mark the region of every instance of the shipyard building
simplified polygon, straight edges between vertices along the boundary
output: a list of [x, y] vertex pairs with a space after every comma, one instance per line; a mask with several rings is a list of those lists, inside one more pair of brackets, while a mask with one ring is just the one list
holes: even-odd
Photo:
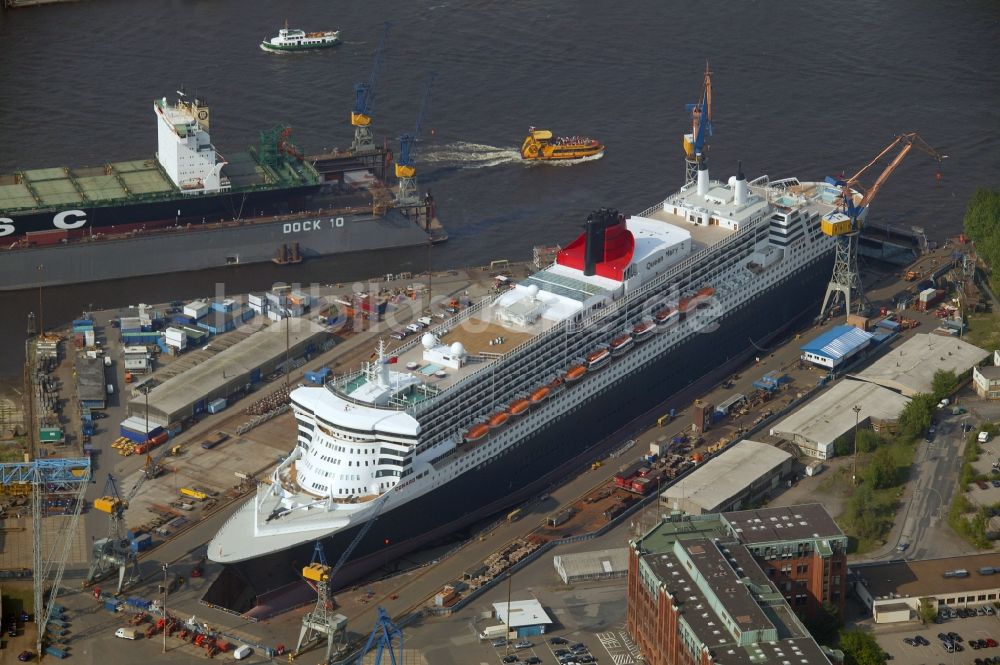
[[674, 518], [662, 522], [643, 536], [630, 541], [627, 601], [627, 629], [651, 665], [697, 664], [741, 664], [794, 662], [798, 665], [825, 665], [831, 661], [802, 624], [802, 619], [821, 617], [823, 602], [844, 610], [847, 538], [820, 503], [796, 506]]
[[[293, 359], [318, 350], [327, 336], [324, 328], [309, 320], [290, 318], [266, 327], [181, 374], [173, 377], [151, 389], [148, 394], [149, 420], [163, 426], [206, 412], [209, 402], [243, 394], [248, 385], [259, 383], [263, 377], [282, 366], [286, 358]], [[129, 415], [146, 415], [146, 396], [140, 396], [129, 401]]]
[[604, 579], [612, 579], [626, 576], [628, 567], [628, 550], [624, 548], [617, 548], [589, 552], [585, 552], [557, 555], [553, 557], [553, 563], [556, 571], [563, 583], [568, 584], [573, 584], [578, 582]]
[[873, 335], [861, 329], [851, 325], [839, 325], [820, 335], [801, 347], [802, 359], [822, 367], [833, 370], [838, 368], [859, 353], [868, 347]]
[[871, 365], [852, 377], [880, 385], [909, 397], [919, 393], [932, 393], [933, 374], [939, 370], [951, 371], [960, 378], [969, 374], [973, 368], [988, 358], [990, 353], [965, 341], [953, 337], [931, 334], [916, 334], [898, 347], [890, 350]]
[[873, 383], [845, 379], [840, 381], [814, 399], [797, 409], [770, 429], [770, 435], [787, 440], [799, 448], [804, 455], [819, 459], [828, 459], [835, 456], [836, 441], [842, 437], [852, 435], [855, 426], [869, 427], [877, 431], [894, 426], [910, 399], [898, 393]]
[[790, 474], [793, 460], [792, 455], [772, 445], [749, 440], [743, 440], [729, 448], [662, 492], [660, 496], [660, 505], [666, 511], [678, 510], [691, 515], [700, 515], [738, 509], [760, 499], [777, 487], [782, 477]]

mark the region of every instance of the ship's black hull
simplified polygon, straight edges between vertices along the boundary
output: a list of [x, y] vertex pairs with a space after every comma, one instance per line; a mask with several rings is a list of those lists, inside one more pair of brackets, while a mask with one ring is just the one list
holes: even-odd
[[[579, 469], [581, 464], [604, 452], [601, 448], [617, 445], [620, 441], [605, 441], [610, 434], [672, 397], [678, 408], [711, 387], [765, 345], [798, 324], [815, 316], [832, 268], [832, 257], [828, 256], [792, 274], [769, 291], [723, 318], [715, 331], [694, 334], [658, 360], [616, 382], [577, 409], [532, 434], [491, 461], [488, 466], [468, 472], [381, 517], [360, 542], [350, 560], [332, 582], [339, 587], [417, 549], [542, 492], [547, 487]], [[284, 602], [295, 595], [287, 593], [289, 585], [301, 580], [301, 566], [311, 561], [312, 543], [251, 560], [227, 565], [203, 600], [245, 614], [280, 588]], [[323, 545], [328, 558], [336, 560], [358, 533], [359, 526], [324, 539]], [[303, 585], [302, 601], [309, 600], [309, 589]]]
[[[171, 223], [188, 224], [279, 215], [300, 211], [307, 207], [309, 197], [319, 192], [324, 185], [315, 184], [260, 190], [248, 190], [218, 194], [179, 196], [173, 198], [151, 201], [111, 204], [102, 206], [67, 204], [39, 211], [2, 213], [0, 217], [9, 217], [13, 223], [14, 233], [5, 234], [7, 238], [17, 237], [29, 232], [69, 230], [78, 235], [105, 232], [115, 228], [147, 224]], [[72, 214], [62, 220], [63, 226], [57, 226], [56, 216], [68, 210], [81, 210], [85, 215]]]

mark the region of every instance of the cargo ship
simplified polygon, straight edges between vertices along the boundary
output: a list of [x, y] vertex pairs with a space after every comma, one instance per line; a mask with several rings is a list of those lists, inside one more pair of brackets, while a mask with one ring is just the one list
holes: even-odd
[[289, 29], [286, 21], [284, 28], [280, 29], [277, 36], [264, 39], [260, 45], [262, 50], [273, 52], [295, 52], [328, 48], [338, 45], [341, 41], [339, 31], [327, 31], [309, 32], [299, 29]]
[[521, 146], [520, 152], [522, 159], [532, 161], [554, 161], [579, 159], [602, 155], [605, 149], [604, 145], [595, 139], [577, 136], [556, 138], [550, 130], [541, 130], [531, 127]]
[[296, 246], [301, 259], [338, 253], [423, 245], [445, 239], [430, 197], [414, 205], [401, 206], [384, 182], [387, 152], [377, 149], [370, 154], [339, 152], [306, 158], [292, 142], [288, 126], [261, 132], [258, 146], [222, 157], [210, 140], [210, 108], [203, 100], [179, 98], [174, 104], [162, 97], [152, 105], [157, 128], [156, 157], [85, 168], [41, 168], [0, 176], [0, 290], [95, 281], [272, 261]]
[[500, 294], [477, 302], [413, 340], [390, 349], [380, 344], [373, 362], [317, 387], [298, 387], [290, 393], [297, 434], [291, 452], [251, 500], [237, 510], [208, 545], [208, 557], [226, 566], [203, 600], [251, 616], [269, 614], [284, 604], [309, 601], [309, 589], [296, 578], [319, 540], [332, 560], [348, 555], [332, 583], [339, 586], [542, 492], [588, 464], [614, 443], [608, 435], [671, 398], [691, 400], [693, 390], [704, 390], [807, 316], [813, 318], [832, 270], [835, 242], [821, 232], [820, 217], [836, 209], [838, 188], [824, 183], [760, 177], [749, 183], [741, 170], [726, 181], [712, 181], [703, 158], [695, 179], [636, 215], [601, 208], [588, 217], [584, 232], [556, 255], [554, 262]]

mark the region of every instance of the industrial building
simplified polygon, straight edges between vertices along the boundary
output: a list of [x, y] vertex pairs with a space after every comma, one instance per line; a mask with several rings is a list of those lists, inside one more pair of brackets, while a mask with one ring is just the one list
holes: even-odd
[[932, 393], [933, 374], [938, 370], [953, 371], [958, 378], [969, 374], [973, 368], [990, 356], [989, 352], [954, 337], [929, 334], [916, 334], [898, 347], [890, 350], [870, 366], [852, 377], [883, 386], [909, 397], [919, 393]]
[[799, 665], [824, 665], [830, 662], [825, 651], [812, 638], [799, 618], [821, 616], [823, 601], [843, 610], [847, 539], [820, 504], [699, 516], [674, 517], [662, 522], [640, 538], [630, 541], [626, 627], [650, 665], [699, 664], [752, 665], [758, 663], [795, 663]]
[[[248, 384], [258, 383], [263, 376], [273, 371], [285, 362], [285, 357], [295, 358], [319, 348], [327, 335], [324, 328], [313, 322], [303, 319], [287, 319], [279, 323], [267, 326], [243, 340], [183, 373], [155, 386], [148, 394], [149, 420], [163, 426], [206, 411], [208, 403], [219, 398], [228, 398], [243, 392]], [[140, 397], [129, 401], [129, 415], [145, 414], [146, 397]]]
[[759, 499], [770, 492], [779, 484], [781, 477], [790, 473], [793, 459], [792, 455], [771, 445], [749, 440], [743, 440], [729, 448], [662, 492], [659, 499], [661, 507], [666, 511], [679, 510], [692, 516], [738, 509]]
[[1000, 399], [1000, 351], [993, 351], [993, 366], [974, 367], [973, 372], [973, 384], [975, 392], [981, 397], [989, 399]]
[[[847, 379], [843, 379], [775, 425], [770, 430], [770, 434], [793, 443], [806, 455], [819, 459], [829, 459], [835, 455], [835, 444], [840, 437], [851, 434], [856, 424], [879, 431], [883, 428], [894, 426], [900, 414], [910, 400], [902, 395], [872, 383]], [[856, 415], [854, 406], [861, 407]]]
[[851, 585], [856, 595], [872, 613], [876, 623], [896, 623], [917, 619], [921, 599], [928, 599], [940, 606], [946, 606], [954, 609], [991, 604], [1000, 599], [1000, 565], [996, 553], [983, 554], [916, 561], [897, 561], [851, 568]]
[[107, 384], [105, 380], [105, 367], [103, 361], [99, 358], [93, 358], [81, 355], [77, 357], [75, 363], [77, 391], [78, 398], [82, 407], [93, 409], [106, 409], [107, 391]]
[[553, 622], [536, 599], [493, 603], [495, 616], [508, 627], [508, 632], [514, 632], [518, 638], [542, 635]]
[[553, 563], [556, 571], [563, 583], [568, 584], [584, 581], [625, 577], [628, 569], [628, 550], [623, 548], [595, 551], [553, 556]]
[[830, 369], [836, 369], [858, 353], [868, 347], [873, 335], [861, 329], [851, 325], [839, 325], [826, 332], [821, 334], [801, 347], [803, 359], [819, 366]]

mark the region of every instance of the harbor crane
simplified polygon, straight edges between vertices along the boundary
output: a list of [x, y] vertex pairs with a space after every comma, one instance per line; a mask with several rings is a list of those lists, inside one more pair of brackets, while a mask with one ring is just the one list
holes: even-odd
[[391, 24], [386, 21], [381, 39], [375, 51], [373, 65], [368, 81], [355, 83], [355, 101], [351, 116], [351, 123], [354, 128], [355, 134], [351, 149], [356, 153], [371, 152], [375, 150], [374, 138], [371, 113], [373, 108], [378, 78], [382, 64], [384, 48], [390, 31]]
[[108, 537], [96, 541], [93, 545], [91, 555], [91, 563], [86, 581], [88, 585], [102, 579], [116, 568], [118, 569], [118, 581], [116, 594], [120, 594], [125, 586], [139, 578], [139, 570], [137, 552], [133, 551], [127, 535], [127, 529], [123, 514], [146, 480], [157, 477], [163, 470], [159, 462], [173, 451], [171, 447], [166, 446], [156, 457], [147, 456], [146, 462], [138, 479], [126, 495], [122, 496], [114, 477], [109, 473], [102, 496], [94, 501], [94, 508], [109, 515]]
[[[843, 296], [845, 314], [862, 313], [868, 308], [861, 282], [857, 259], [857, 243], [861, 228], [869, 206], [887, 181], [910, 151], [915, 148], [927, 154], [940, 163], [948, 156], [939, 153], [915, 132], [897, 135], [878, 155], [852, 176], [846, 179], [826, 178], [827, 184], [835, 188], [837, 205], [836, 210], [823, 216], [821, 220], [821, 232], [837, 240], [836, 257], [832, 276], [826, 291], [820, 313], [821, 319], [839, 302], [839, 296]], [[898, 151], [870, 186], [864, 186], [860, 180], [893, 151]]]
[[[31, 494], [33, 542], [33, 584], [35, 615], [37, 631], [36, 649], [39, 654], [43, 653], [43, 641], [61, 585], [69, 553], [72, 548], [91, 474], [90, 459], [52, 458], [28, 462], [0, 464], [0, 491], [6, 494]], [[59, 539], [46, 548], [43, 543], [42, 518], [46, 508], [59, 505], [66, 499], [70, 500], [69, 524], [59, 530]], [[51, 585], [48, 601], [43, 598], [46, 585]]]
[[426, 116], [430, 94], [437, 73], [432, 72], [427, 81], [413, 132], [404, 134], [400, 138], [400, 154], [399, 159], [395, 166], [395, 173], [399, 181], [398, 202], [402, 205], [418, 205], [420, 201], [416, 177], [416, 169], [413, 162], [413, 153], [414, 145], [419, 138], [423, 122]]
[[683, 141], [686, 165], [685, 174], [685, 185], [695, 182], [700, 162], [707, 147], [706, 140], [713, 134], [712, 117], [711, 82], [711, 71], [707, 60], [700, 102], [685, 105], [686, 111], [691, 115], [692, 129], [691, 133], [684, 135]]
[[303, 645], [312, 641], [321, 635], [326, 635], [326, 654], [324, 662], [329, 664], [335, 636], [339, 635], [342, 642], [346, 639], [347, 618], [341, 614], [333, 612], [334, 603], [330, 589], [330, 583], [337, 575], [361, 541], [370, 530], [379, 516], [392, 490], [385, 492], [375, 503], [372, 515], [345, 549], [333, 567], [328, 565], [321, 542], [316, 540], [312, 561], [302, 569], [302, 577], [317, 591], [317, 602], [315, 608], [303, 617], [299, 637], [294, 654], [298, 655]]
[[391, 620], [384, 608], [379, 607], [377, 621], [361, 654], [356, 665], [362, 665], [365, 657], [371, 651], [373, 646], [377, 647], [373, 665], [383, 665], [383, 655], [387, 651], [391, 665], [403, 665], [404, 645], [403, 632]]

